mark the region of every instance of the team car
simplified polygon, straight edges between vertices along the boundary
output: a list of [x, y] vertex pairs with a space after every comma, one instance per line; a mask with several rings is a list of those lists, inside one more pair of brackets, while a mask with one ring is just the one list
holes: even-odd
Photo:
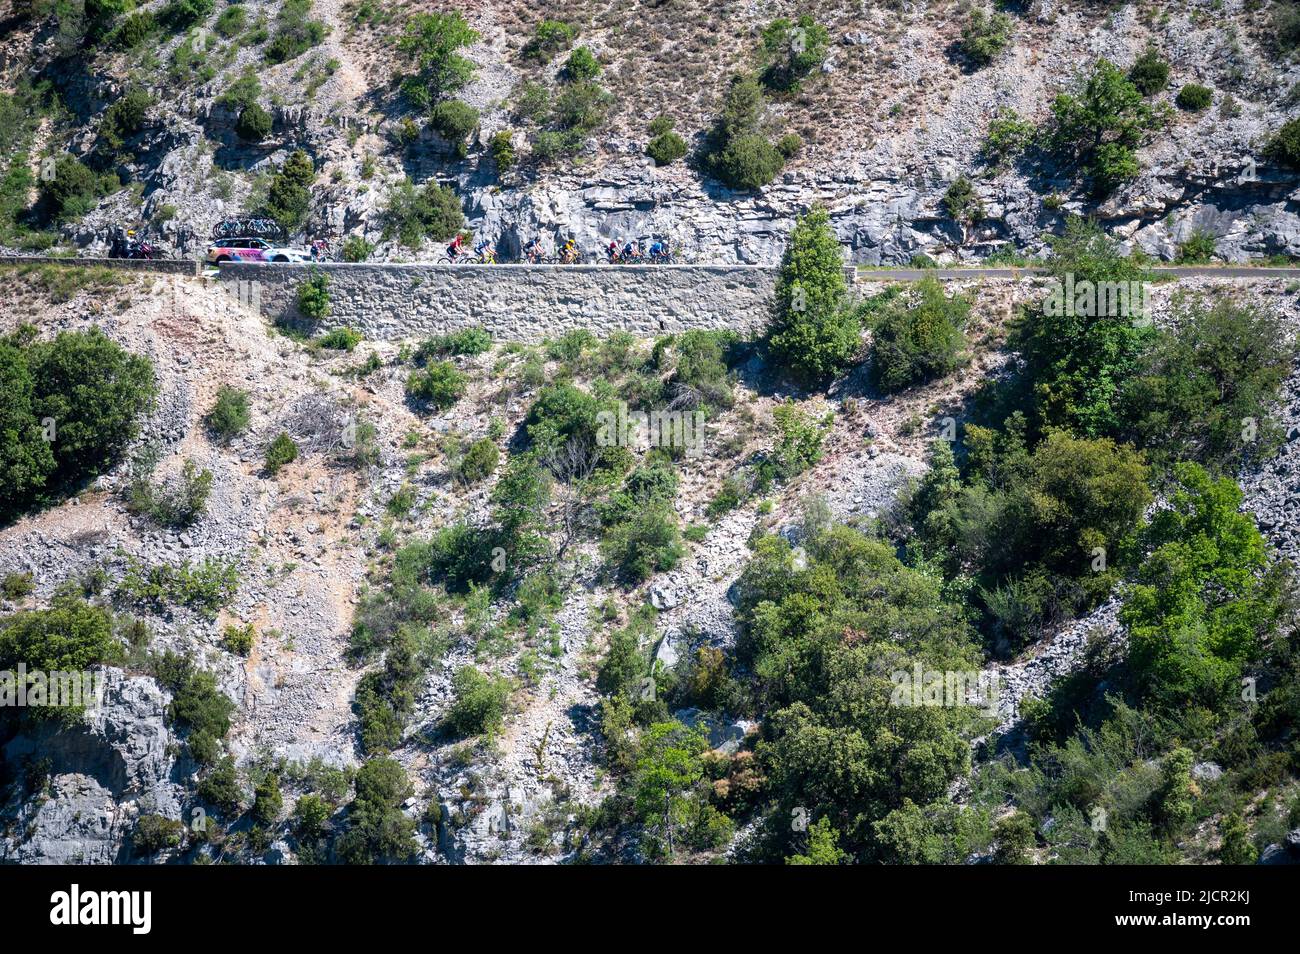
[[294, 247], [277, 245], [263, 238], [250, 237], [244, 238], [221, 239], [209, 244], [207, 252], [207, 261], [211, 263], [236, 262], [307, 263], [313, 260], [310, 251]]

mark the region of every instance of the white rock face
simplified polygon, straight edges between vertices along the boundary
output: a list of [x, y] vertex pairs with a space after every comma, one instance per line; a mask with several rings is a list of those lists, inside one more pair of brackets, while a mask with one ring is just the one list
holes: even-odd
[[164, 719], [169, 696], [153, 679], [106, 669], [102, 704], [87, 714], [84, 726], [60, 732], [46, 726], [15, 738], [5, 748], [5, 758], [16, 765], [30, 758], [50, 760], [46, 798], [33, 798], [17, 809], [19, 824], [0, 843], [0, 860], [25, 863], [72, 864], [105, 864], [127, 860], [129, 834], [142, 812], [180, 819], [182, 789], [171, 780], [175, 760], [168, 747], [173, 741]]

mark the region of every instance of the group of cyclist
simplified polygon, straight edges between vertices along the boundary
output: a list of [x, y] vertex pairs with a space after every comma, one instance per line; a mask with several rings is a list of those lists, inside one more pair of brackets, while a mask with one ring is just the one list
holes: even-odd
[[[621, 244], [616, 240], [611, 240], [604, 252], [608, 264], [666, 263], [672, 261], [672, 253], [666, 240], [656, 239], [643, 254], [638, 242], [634, 240]], [[446, 248], [445, 261], [451, 263], [467, 262], [483, 264], [495, 264], [497, 260], [490, 240], [482, 240], [474, 246], [472, 252], [467, 248], [464, 234], [458, 234]], [[573, 238], [567, 238], [562, 246], [558, 248], [554, 259], [549, 258], [539, 236], [534, 238], [523, 248], [523, 258], [529, 265], [553, 261], [563, 264], [574, 264], [581, 261], [582, 255]]]

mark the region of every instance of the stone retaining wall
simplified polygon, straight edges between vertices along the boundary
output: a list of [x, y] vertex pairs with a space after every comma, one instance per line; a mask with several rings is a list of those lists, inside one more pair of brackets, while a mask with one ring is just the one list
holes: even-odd
[[87, 259], [29, 256], [0, 256], [0, 265], [55, 265], [69, 267], [101, 267], [133, 271], [142, 271], [191, 275], [200, 275], [200, 262], [193, 260], [166, 259], [162, 260], [122, 259]]
[[[451, 266], [329, 263], [317, 267], [328, 276], [331, 313], [324, 326], [348, 325], [369, 339], [386, 340], [429, 336], [471, 326], [482, 326], [499, 340], [535, 342], [579, 327], [604, 335], [620, 329], [644, 337], [695, 329], [756, 330], [766, 325], [778, 269], [765, 266], [648, 265], [644, 266], [558, 265]], [[307, 276], [309, 267], [223, 262], [218, 279], [230, 293], [272, 319], [299, 319], [296, 307], [297, 288]]]

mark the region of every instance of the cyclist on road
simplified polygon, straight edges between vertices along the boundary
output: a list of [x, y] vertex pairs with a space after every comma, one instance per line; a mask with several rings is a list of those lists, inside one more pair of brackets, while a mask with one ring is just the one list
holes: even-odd
[[666, 241], [662, 240], [656, 240], [651, 245], [649, 249], [649, 257], [653, 260], [668, 259], [670, 255]]
[[539, 261], [544, 258], [545, 252], [539, 237], [535, 237], [525, 248], [525, 256], [531, 264], [535, 264]]
[[566, 241], [561, 252], [561, 258], [567, 263], [572, 263], [577, 261], [579, 257], [579, 253], [574, 239], [570, 237]]
[[607, 257], [610, 264], [616, 264], [619, 260], [619, 248], [617, 240], [611, 240], [606, 250]]
[[474, 250], [477, 257], [486, 262], [495, 262], [495, 254], [490, 250], [491, 242], [485, 239], [476, 245]]
[[447, 254], [454, 262], [462, 252], [464, 240], [464, 234], [458, 233], [453, 240], [447, 247]]
[[623, 247], [621, 255], [621, 259], [626, 262], [634, 262], [638, 256], [638, 251], [636, 241], [629, 241]]

